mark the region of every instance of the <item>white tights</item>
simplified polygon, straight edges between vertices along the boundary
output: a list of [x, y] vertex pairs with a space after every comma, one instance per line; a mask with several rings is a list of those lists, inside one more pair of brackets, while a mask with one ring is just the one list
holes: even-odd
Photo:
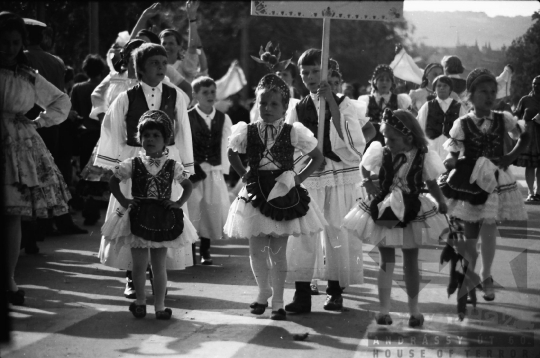
[[259, 293], [256, 302], [262, 304], [266, 304], [268, 299], [272, 296], [272, 310], [275, 311], [283, 307], [284, 303], [283, 299], [285, 279], [287, 274], [287, 269], [286, 248], [288, 237], [277, 237], [266, 236], [262, 237], [254, 237], [249, 240], [250, 246], [250, 260], [252, 269], [259, 288]]
[[137, 305], [146, 305], [146, 295], [145, 291], [146, 281], [146, 273], [148, 265], [149, 250], [153, 274], [154, 290], [154, 300], [155, 312], [165, 310], [165, 304], [164, 304], [167, 285], [167, 279], [166, 262], [167, 248], [163, 247], [148, 250], [147, 248], [132, 248], [131, 250], [133, 262], [132, 277], [135, 288], [137, 299]]

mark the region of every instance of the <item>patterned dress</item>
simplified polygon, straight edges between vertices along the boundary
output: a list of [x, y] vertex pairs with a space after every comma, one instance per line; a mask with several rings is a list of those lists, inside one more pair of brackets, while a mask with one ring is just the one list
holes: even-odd
[[36, 104], [45, 109], [36, 120], [42, 127], [46, 127], [58, 124], [66, 119], [71, 105], [69, 101], [69, 97], [47, 81], [33, 69], [24, 65], [18, 65], [10, 68], [0, 68], [0, 83], [2, 142], [4, 154], [3, 160], [4, 172], [3, 182], [4, 188], [4, 214], [31, 217], [47, 217], [51, 214], [57, 216], [68, 213], [68, 201], [71, 197], [68, 189], [62, 176], [51, 155], [37, 131], [35, 125], [19, 119], [16, 115], [23, 115], [27, 112]]

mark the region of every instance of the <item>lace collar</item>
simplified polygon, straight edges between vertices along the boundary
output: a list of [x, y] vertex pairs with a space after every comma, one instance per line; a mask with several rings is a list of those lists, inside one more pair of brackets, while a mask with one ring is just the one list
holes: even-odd
[[259, 134], [265, 143], [267, 139], [275, 140], [281, 131], [285, 123], [284, 118], [281, 118], [271, 123], [267, 123], [260, 119], [256, 122], [257, 124]]

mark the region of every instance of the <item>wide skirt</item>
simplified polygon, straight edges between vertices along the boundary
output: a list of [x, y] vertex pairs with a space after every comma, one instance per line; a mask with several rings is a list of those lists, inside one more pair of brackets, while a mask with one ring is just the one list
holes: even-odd
[[438, 213], [438, 207], [434, 199], [429, 195], [421, 195], [419, 198], [421, 207], [416, 218], [409, 222], [405, 228], [390, 228], [377, 224], [372, 218], [370, 208], [370, 202], [359, 200], [356, 206], [352, 208], [343, 221], [343, 226], [347, 229], [354, 232], [363, 242], [378, 246], [409, 249], [427, 245], [438, 245], [438, 239], [443, 230], [449, 226], [444, 215]]
[[2, 142], [4, 154], [4, 176], [3, 180], [4, 200], [4, 215], [17, 215], [31, 217], [41, 217], [58, 216], [68, 213], [68, 202], [71, 198], [69, 190], [50, 152], [32, 124], [24, 123], [14, 118], [13, 114], [3, 113], [2, 127]]
[[[261, 188], [256, 181], [249, 181], [247, 185], [242, 188], [238, 196], [233, 202], [230, 207], [224, 229], [225, 235], [230, 238], [250, 238], [260, 236], [287, 236], [312, 235], [323, 230], [326, 221], [318, 206], [313, 204], [313, 202], [302, 197], [298, 198], [297, 196], [307, 196], [307, 191], [302, 185], [292, 188], [290, 194], [294, 191], [295, 195], [289, 195], [271, 200], [273, 204], [277, 199], [281, 199], [277, 205], [270, 204], [264, 199], [270, 190], [263, 179]], [[302, 202], [298, 205], [294, 205], [297, 198]], [[276, 207], [283, 207], [283, 213]], [[301, 206], [298, 210], [290, 207]], [[292, 205], [286, 205], [291, 200]]]

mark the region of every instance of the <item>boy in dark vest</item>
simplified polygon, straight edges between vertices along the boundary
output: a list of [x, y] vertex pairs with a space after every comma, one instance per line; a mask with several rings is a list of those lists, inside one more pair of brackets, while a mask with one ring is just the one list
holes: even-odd
[[427, 102], [420, 108], [417, 118], [421, 127], [424, 131], [428, 139], [429, 149], [436, 151], [442, 160], [446, 160], [448, 152], [443, 146], [450, 136], [449, 132], [453, 125], [455, 120], [467, 114], [466, 108], [458, 101], [451, 97], [453, 89], [453, 82], [451, 78], [444, 75], [440, 75], [433, 80], [433, 87], [436, 93], [437, 97]]
[[[311, 93], [301, 100], [291, 112], [286, 120], [289, 125], [299, 121], [317, 137], [318, 127], [319, 98], [324, 97], [326, 101], [326, 111], [323, 143], [324, 167], [310, 176], [303, 184], [308, 190], [311, 200], [315, 201], [323, 213], [328, 224], [323, 231], [315, 236], [290, 237], [287, 246], [288, 282], [295, 282], [295, 295], [292, 303], [285, 306], [286, 312], [307, 313], [311, 311], [311, 293], [310, 280], [315, 279], [328, 280], [327, 297], [324, 306], [325, 310], [341, 310], [343, 306], [342, 292], [344, 288], [350, 285], [363, 283], [362, 241], [348, 235], [347, 230], [341, 230], [342, 221], [359, 196], [358, 185], [362, 178], [358, 168], [365, 145], [363, 130], [357, 118], [357, 109], [348, 97], [338, 98], [332, 91], [327, 79], [320, 76], [321, 58], [321, 50], [309, 49], [302, 54], [298, 62], [302, 81]], [[303, 167], [309, 163], [309, 158], [296, 158], [296, 172], [300, 172]]]
[[[167, 53], [162, 46], [154, 44], [143, 44], [132, 53], [135, 65], [136, 73], [139, 83], [130, 89], [119, 94], [107, 111], [103, 119], [97, 156], [94, 165], [113, 170], [117, 164], [128, 158], [136, 156], [143, 150], [137, 136], [139, 119], [147, 110], [158, 109], [164, 111], [174, 122], [173, 137], [166, 149], [169, 158], [182, 163], [186, 170], [193, 174], [193, 157], [190, 125], [187, 113], [187, 104], [182, 91], [173, 85], [164, 83], [165, 73], [167, 66]], [[106, 251], [117, 248], [106, 247], [106, 242], [102, 237], [99, 258], [108, 258], [106, 264], [110, 266], [131, 270], [131, 254], [130, 250], [124, 250], [118, 255], [108, 255]], [[169, 250], [167, 258], [167, 268], [173, 269], [192, 265], [191, 248], [184, 250]], [[120, 204], [112, 194], [106, 216], [106, 220], [120, 208]], [[131, 179], [120, 182], [120, 189], [125, 197], [131, 199]], [[129, 298], [135, 298], [131, 277], [128, 271], [126, 288], [124, 295]], [[172, 188], [172, 198], [178, 198], [181, 194], [181, 186], [175, 182]]]
[[188, 201], [188, 207], [190, 219], [200, 236], [200, 248], [201, 264], [211, 266], [213, 262], [210, 253], [210, 241], [222, 238], [223, 229], [227, 216], [230, 204], [227, 186], [223, 175], [229, 173], [230, 165], [227, 154], [227, 148], [228, 138], [231, 134], [232, 122], [228, 115], [217, 110], [213, 107], [216, 100], [216, 83], [211, 77], [203, 76], [192, 81], [193, 97], [198, 103], [188, 111], [191, 128], [196, 174], [191, 178], [194, 183], [192, 194]]

